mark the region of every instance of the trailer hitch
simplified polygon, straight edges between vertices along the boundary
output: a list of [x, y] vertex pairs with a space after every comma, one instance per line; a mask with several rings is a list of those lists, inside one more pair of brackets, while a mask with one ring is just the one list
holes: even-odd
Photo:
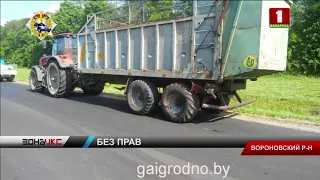
[[216, 109], [225, 111], [230, 110], [244, 106], [252, 103], [256, 101], [254, 100], [250, 100], [248, 101], [247, 101], [240, 103], [230, 106], [219, 106], [207, 104], [203, 103], [202, 106], [202, 108], [211, 109]]
[[239, 103], [234, 105], [229, 106], [223, 105], [225, 106], [220, 106], [203, 103], [202, 106], [202, 108], [207, 109], [216, 109], [224, 111], [230, 110], [244, 106], [252, 103], [256, 101], [257, 100], [250, 100], [243, 102], [242, 101], [240, 97], [237, 93], [235, 93], [235, 97], [236, 97]]

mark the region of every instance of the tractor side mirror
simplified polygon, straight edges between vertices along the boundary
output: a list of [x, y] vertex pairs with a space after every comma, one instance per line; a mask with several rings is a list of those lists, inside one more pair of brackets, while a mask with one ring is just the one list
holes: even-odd
[[45, 49], [47, 47], [47, 43], [44, 39], [44, 41], [42, 41], [42, 47]]

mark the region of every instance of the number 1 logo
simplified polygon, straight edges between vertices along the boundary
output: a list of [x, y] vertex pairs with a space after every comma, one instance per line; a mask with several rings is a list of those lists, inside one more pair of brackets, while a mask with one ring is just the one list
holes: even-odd
[[279, 10], [276, 12], [277, 16], [277, 23], [282, 23], [282, 10]]
[[272, 28], [289, 28], [290, 26], [290, 8], [270, 8], [269, 11], [269, 27]]

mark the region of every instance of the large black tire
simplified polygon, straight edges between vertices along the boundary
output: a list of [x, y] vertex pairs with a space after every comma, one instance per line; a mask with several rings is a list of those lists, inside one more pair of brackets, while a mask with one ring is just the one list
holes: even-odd
[[6, 79], [8, 82], [12, 82], [14, 80], [15, 76], [16, 75], [11, 75], [11, 76], [6, 78]]
[[185, 85], [177, 83], [173, 83], [175, 84], [171, 84], [165, 88], [162, 94], [161, 101], [161, 107], [163, 112], [168, 119], [173, 122], [178, 123], [184, 123], [191, 122], [193, 119], [198, 113], [200, 109], [200, 101], [198, 95], [190, 92], [188, 87]]
[[127, 93], [127, 98], [128, 104], [132, 111], [136, 114], [141, 115], [145, 115], [149, 114], [154, 111], [159, 102], [160, 96], [157, 87], [152, 84], [151, 82], [142, 80], [135, 80], [129, 85]]
[[42, 82], [40, 81], [38, 81], [38, 79], [37, 74], [35, 69], [32, 69], [30, 73], [29, 80], [29, 85], [31, 90], [35, 92], [41, 92], [46, 88], [42, 86]]
[[55, 62], [50, 62], [50, 63], [47, 68], [47, 87], [49, 92], [51, 96], [58, 98], [64, 97], [68, 96], [71, 91], [72, 91], [73, 87], [72, 77], [71, 72], [69, 69], [64, 69], [60, 68], [58, 64]]
[[88, 86], [90, 87], [83, 87], [82, 89], [84, 93], [84, 94], [89, 95], [98, 95], [102, 93], [104, 89], [105, 83], [99, 82], [93, 85]]

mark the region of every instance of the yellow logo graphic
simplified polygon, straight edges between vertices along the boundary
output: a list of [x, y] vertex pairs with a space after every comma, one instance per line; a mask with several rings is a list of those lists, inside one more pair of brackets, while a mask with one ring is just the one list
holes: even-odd
[[257, 59], [253, 56], [250, 55], [248, 56], [244, 59], [244, 65], [248, 68], [254, 68], [257, 64]]
[[39, 13], [34, 14], [34, 16], [30, 19], [26, 25], [30, 30], [32, 35], [38, 36], [37, 37], [41, 40], [42, 40], [48, 35], [53, 35], [52, 32], [56, 25], [54, 21], [51, 19], [50, 15], [46, 14], [42, 11], [37, 12]]

